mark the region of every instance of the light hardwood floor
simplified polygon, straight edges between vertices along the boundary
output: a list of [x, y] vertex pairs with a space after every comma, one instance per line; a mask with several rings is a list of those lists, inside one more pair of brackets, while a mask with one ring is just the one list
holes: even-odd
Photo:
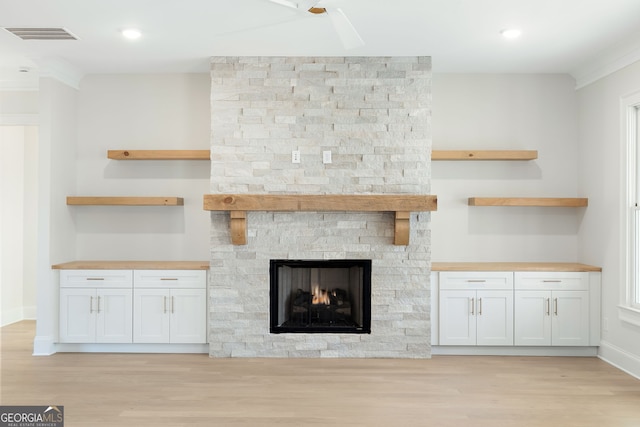
[[35, 322], [25, 321], [1, 328], [1, 364], [0, 405], [64, 405], [66, 427], [121, 426], [441, 426], [536, 426], [625, 427], [640, 426], [640, 381], [595, 358], [435, 356], [429, 360], [366, 359], [212, 359], [205, 355], [110, 354], [84, 354], [62, 353], [47, 357], [31, 357]]

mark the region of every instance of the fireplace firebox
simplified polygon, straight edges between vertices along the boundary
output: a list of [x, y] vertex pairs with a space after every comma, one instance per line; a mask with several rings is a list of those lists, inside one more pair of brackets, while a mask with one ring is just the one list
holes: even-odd
[[371, 260], [270, 260], [270, 333], [371, 333]]

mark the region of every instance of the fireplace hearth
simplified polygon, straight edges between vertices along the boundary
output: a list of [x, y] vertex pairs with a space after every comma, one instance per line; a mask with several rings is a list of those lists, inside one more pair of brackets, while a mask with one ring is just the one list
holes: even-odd
[[270, 267], [270, 333], [371, 333], [371, 260], [271, 260]]

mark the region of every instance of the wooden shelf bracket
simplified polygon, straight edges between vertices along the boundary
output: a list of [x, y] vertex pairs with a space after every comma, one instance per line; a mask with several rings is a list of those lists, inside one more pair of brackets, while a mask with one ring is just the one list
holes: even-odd
[[410, 233], [410, 212], [415, 211], [435, 211], [437, 207], [437, 196], [429, 195], [268, 195], [243, 194], [204, 195], [204, 209], [211, 211], [229, 211], [231, 239], [234, 245], [242, 245], [247, 244], [247, 211], [319, 211], [376, 212], [390, 211], [395, 212], [394, 237], [394, 245], [408, 245]]
[[409, 245], [410, 225], [410, 212], [396, 211], [395, 214], [394, 241], [394, 245]]
[[230, 218], [231, 240], [234, 245], [243, 245], [247, 244], [247, 216], [246, 211], [230, 211]]

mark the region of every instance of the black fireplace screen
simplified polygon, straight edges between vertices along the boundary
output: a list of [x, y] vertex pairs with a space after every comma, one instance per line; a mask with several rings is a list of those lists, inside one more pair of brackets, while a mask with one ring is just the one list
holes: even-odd
[[371, 260], [271, 260], [270, 271], [270, 332], [275, 333], [371, 333]]

